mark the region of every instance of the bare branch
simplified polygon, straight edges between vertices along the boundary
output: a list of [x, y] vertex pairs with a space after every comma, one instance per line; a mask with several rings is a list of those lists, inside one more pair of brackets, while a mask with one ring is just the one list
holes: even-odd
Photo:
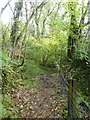
[[85, 17], [88, 9], [86, 8], [85, 12], [82, 6], [82, 14], [78, 28], [80, 28], [78, 30], [79, 36], [79, 40], [81, 37], [82, 29], [84, 26]]
[[12, 0], [9, 0], [6, 4], [2, 9], [0, 13], [0, 17], [4, 11], [8, 5], [9, 5]]
[[[29, 23], [30, 19], [31, 20], [35, 13], [35, 10], [33, 9], [32, 13], [29, 18], [26, 22], [26, 23], [23, 29], [19, 35], [16, 39], [19, 40], [25, 30], [25, 28], [26, 30]], [[38, 6], [37, 6], [36, 10], [37, 8], [37, 10], [42, 6], [46, 4], [47, 3], [43, 2]]]
[[11, 3], [8, 4], [13, 14], [14, 14], [14, 12], [10, 4]]

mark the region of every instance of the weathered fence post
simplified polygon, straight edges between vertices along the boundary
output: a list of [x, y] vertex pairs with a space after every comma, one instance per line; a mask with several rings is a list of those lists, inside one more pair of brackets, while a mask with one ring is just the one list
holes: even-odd
[[76, 96], [75, 98], [76, 94], [76, 81], [75, 80], [69, 79], [68, 82], [68, 118], [69, 120], [73, 118], [74, 118], [78, 117], [76, 115], [76, 98], [75, 100]]
[[68, 119], [72, 118], [72, 80], [69, 79], [68, 82], [68, 86], [69, 84], [68, 89]]

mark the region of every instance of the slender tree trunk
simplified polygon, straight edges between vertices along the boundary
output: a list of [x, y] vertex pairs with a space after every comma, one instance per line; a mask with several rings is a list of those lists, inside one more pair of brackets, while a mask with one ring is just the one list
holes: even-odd
[[[90, 25], [89, 23], [88, 30], [88, 38], [89, 42], [88, 51], [89, 63], [89, 67], [90, 65]], [[90, 66], [89, 68], [88, 75], [89, 73], [88, 80], [88, 98], [90, 102]], [[88, 8], [88, 21], [90, 24], [90, 0], [88, 0], [89, 7]], [[89, 116], [89, 120], [90, 120], [90, 107], [88, 112]]]
[[[74, 14], [71, 15], [71, 20], [69, 33], [68, 42], [68, 55], [69, 59], [73, 59], [73, 56], [75, 52], [75, 48], [77, 39], [77, 26], [76, 19]], [[73, 10], [73, 12], [74, 12], [74, 11]]]
[[11, 33], [10, 37], [11, 35], [11, 40], [10, 53], [9, 55], [12, 60], [14, 55], [15, 49], [15, 47], [18, 41], [17, 36], [18, 26], [18, 22], [22, 8], [23, 4], [23, 0], [19, 0], [19, 1], [15, 3], [15, 7], [14, 16], [14, 25], [13, 23]]
[[[71, 19], [69, 32], [68, 41], [68, 58], [73, 60], [73, 56], [75, 52], [75, 48], [77, 40], [77, 24], [75, 14], [75, 8], [73, 8], [73, 2], [71, 2], [69, 6], [69, 7], [71, 11], [70, 15], [71, 13]], [[68, 81], [68, 86], [69, 84], [68, 89], [68, 117], [69, 119], [76, 118], [76, 108], [75, 110], [76, 106], [75, 102], [76, 100], [75, 98], [76, 94], [75, 96], [76, 92], [76, 81], [75, 81], [72, 79]]]
[[[89, 46], [89, 52], [88, 50], [89, 59], [90, 61], [90, 24], [88, 26], [88, 34]], [[88, 12], [88, 22], [90, 23], [90, 0], [87, 2], [89, 3]]]

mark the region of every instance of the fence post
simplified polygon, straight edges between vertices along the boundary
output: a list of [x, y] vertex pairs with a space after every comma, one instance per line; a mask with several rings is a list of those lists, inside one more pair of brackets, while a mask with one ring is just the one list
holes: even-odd
[[73, 79], [72, 89], [73, 93], [73, 117], [76, 118], [78, 117], [77, 112], [76, 103], [76, 98], [77, 100], [76, 96], [77, 98], [76, 94], [77, 90], [76, 79]]
[[73, 118], [74, 118], [78, 117], [76, 115], [76, 98], [75, 100], [76, 96], [75, 98], [76, 94], [76, 81], [75, 80], [69, 79], [68, 82], [68, 118], [69, 120]]

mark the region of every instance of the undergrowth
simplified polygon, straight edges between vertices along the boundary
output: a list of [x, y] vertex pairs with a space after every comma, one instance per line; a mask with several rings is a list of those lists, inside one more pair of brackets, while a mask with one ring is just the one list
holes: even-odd
[[34, 63], [36, 62], [32, 60], [29, 60], [25, 61], [24, 67], [23, 65], [20, 69], [21, 79], [21, 84], [26, 87], [29, 88], [34, 88], [39, 84], [39, 80], [38, 76], [42, 74], [46, 74], [51, 72], [52, 70], [51, 69], [44, 66], [38, 65], [40, 64]]

